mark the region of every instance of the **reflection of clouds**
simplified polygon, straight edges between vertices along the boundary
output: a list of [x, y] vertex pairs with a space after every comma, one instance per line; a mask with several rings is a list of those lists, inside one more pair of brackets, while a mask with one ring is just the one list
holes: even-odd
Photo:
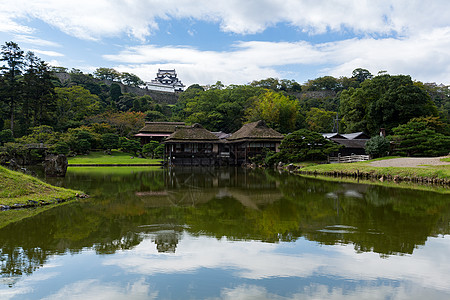
[[[33, 289], [31, 285], [57, 277], [61, 273], [55, 272], [51, 272], [46, 274], [35, 274], [31, 277], [10, 277], [0, 278], [0, 299], [4, 300], [8, 299], [12, 299], [17, 297], [20, 295], [31, 293]], [[10, 288], [5, 285], [14, 285], [14, 288]]]
[[[414, 255], [394, 256], [383, 259], [377, 254], [372, 252], [356, 253], [352, 245], [339, 245], [323, 247], [316, 246], [313, 251], [305, 252], [304, 246], [309, 243], [302, 240], [292, 243], [271, 244], [267, 243], [219, 240], [203, 237], [192, 237], [188, 235], [184, 235], [177, 247], [177, 252], [173, 254], [158, 254], [154, 246], [148, 238], [131, 252], [121, 252], [106, 259], [105, 264], [118, 266], [128, 272], [146, 275], [194, 272], [202, 268], [231, 269], [235, 270], [235, 276], [247, 279], [259, 279], [275, 277], [306, 277], [314, 275], [335, 276], [350, 280], [366, 280], [373, 281], [379, 279], [410, 282], [421, 286], [450, 292], [448, 281], [450, 274], [450, 259], [447, 255], [450, 244], [450, 238], [430, 238], [428, 242], [432, 247], [425, 246], [415, 251]], [[439, 253], [430, 255], [428, 248], [441, 249]]]
[[235, 299], [282, 300], [287, 299], [327, 299], [332, 300], [336, 299], [357, 300], [363, 299], [367, 300], [374, 299], [446, 299], [444, 295], [429, 290], [419, 289], [412, 287], [398, 287], [386, 285], [382, 286], [368, 286], [350, 291], [339, 288], [331, 288], [325, 285], [315, 285], [313, 284], [296, 293], [285, 296], [278, 295], [268, 292], [266, 288], [260, 286], [250, 285], [242, 285], [235, 288], [226, 288], [222, 290], [219, 298], [209, 298], [209, 300], [220, 299], [222, 300]]
[[73, 283], [64, 287], [54, 294], [42, 299], [50, 300], [53, 299], [62, 299], [66, 300], [75, 299], [94, 299], [99, 300], [106, 299], [104, 300], [125, 299], [153, 299], [157, 298], [157, 293], [150, 293], [150, 288], [142, 279], [123, 288], [118, 285], [110, 284], [103, 284], [96, 280], [86, 280]]

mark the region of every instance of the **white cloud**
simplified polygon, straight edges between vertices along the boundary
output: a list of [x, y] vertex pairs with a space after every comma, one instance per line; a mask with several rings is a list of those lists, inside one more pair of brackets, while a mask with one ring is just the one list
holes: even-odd
[[55, 42], [46, 40], [31, 36], [27, 35], [15, 35], [14, 37], [14, 41], [18, 43], [23, 43], [30, 44], [36, 46], [59, 47], [61, 47], [61, 45]]
[[[2, 0], [2, 6], [6, 17], [1, 30], [13, 30], [12, 24], [17, 24], [26, 17], [35, 17], [57, 28], [70, 35], [85, 39], [99, 39], [105, 36], [115, 36], [125, 33], [144, 41], [153, 31], [158, 29], [158, 20], [179, 19], [184, 18], [202, 20], [219, 23], [223, 31], [241, 34], [258, 33], [280, 22], [288, 23], [310, 33], [322, 33], [328, 31], [352, 30], [356, 32], [384, 34], [394, 32], [405, 36], [414, 32], [450, 25], [446, 12], [450, 11], [450, 2], [446, 0], [424, 1], [396, 0], [363, 1], [359, 0], [332, 0], [326, 1], [304, 0], [215, 0], [141, 1], [137, 0], [121, 1], [95, 0], [97, 1], [83, 0], [72, 2], [54, 0]], [[17, 28], [22, 32], [30, 29], [20, 24]]]
[[[356, 253], [353, 245], [336, 245], [321, 249], [317, 248], [311, 253], [303, 251], [300, 240], [296, 242], [297, 246], [290, 244], [271, 244], [259, 242], [219, 241], [212, 238], [201, 237], [197, 238], [185, 234], [180, 241], [175, 254], [157, 254], [154, 244], [148, 238], [135, 248], [132, 253], [123, 252], [107, 258], [103, 263], [108, 266], [117, 266], [128, 272], [145, 276], [151, 276], [159, 274], [176, 274], [194, 272], [200, 269], [223, 269], [234, 270], [234, 276], [247, 279], [258, 280], [267, 278], [296, 277], [307, 278], [311, 276], [333, 276], [342, 280], [358, 280], [371, 282], [379, 280], [395, 280], [402, 286], [409, 284], [423, 290], [428, 288], [445, 293], [450, 293], [450, 287], [447, 282], [450, 268], [450, 259], [444, 255], [450, 244], [450, 238], [431, 238], [426, 242], [433, 245], [415, 250], [414, 256], [391, 256], [386, 259], [380, 258], [378, 254], [369, 252], [361, 253]], [[294, 252], [283, 253], [288, 247], [296, 247]], [[437, 253], [429, 253], [434, 249], [438, 249]]]
[[63, 54], [58, 52], [45, 50], [33, 49], [29, 50], [37, 54], [52, 57], [61, 57], [65, 55]]
[[117, 284], [108, 284], [102, 283], [98, 280], [90, 279], [89, 280], [79, 281], [66, 286], [65, 286], [55, 293], [42, 299], [48, 300], [59, 299], [69, 300], [74, 299], [95, 299], [99, 300], [106, 299], [104, 300], [135, 299], [156, 299], [158, 294], [154, 292], [150, 292], [150, 287], [146, 284], [144, 279], [141, 279], [125, 287], [122, 287]]
[[[240, 42], [235, 45], [228, 51], [204, 51], [190, 47], [173, 46], [159, 47], [150, 45], [131, 47], [117, 54], [104, 55], [104, 58], [117, 63], [116, 69], [134, 73], [146, 80], [152, 79], [157, 69], [165, 67], [174, 68], [178, 71], [180, 79], [189, 85], [193, 83], [212, 84], [219, 80], [227, 84], [244, 84], [251, 80], [273, 77], [283, 77], [278, 68], [290, 69], [295, 68], [299, 70], [303, 67], [327, 65], [319, 75], [346, 76], [351, 76], [351, 72], [358, 67], [366, 68], [374, 74], [381, 70], [386, 70], [391, 74], [410, 74], [414, 79], [427, 82], [447, 80], [446, 84], [450, 84], [450, 27], [434, 29], [427, 34], [423, 33], [409, 37], [398, 39], [392, 38], [376, 39], [372, 38], [354, 39], [318, 44], [314, 44], [303, 41], [294, 43], [284, 42], [262, 42], [258, 41]], [[296, 75], [298, 81], [307, 80], [300, 74]]]

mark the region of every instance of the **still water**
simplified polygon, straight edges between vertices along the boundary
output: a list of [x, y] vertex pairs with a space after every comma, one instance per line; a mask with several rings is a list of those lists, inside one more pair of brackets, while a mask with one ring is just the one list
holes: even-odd
[[366, 185], [330, 182], [261, 170], [188, 168], [165, 170], [142, 168], [70, 168], [65, 179], [47, 179], [53, 184], [85, 191], [92, 197], [47, 210], [27, 219], [0, 228], [0, 260], [1, 266], [0, 299], [341, 299], [450, 299], [450, 200], [448, 195], [426, 192]]

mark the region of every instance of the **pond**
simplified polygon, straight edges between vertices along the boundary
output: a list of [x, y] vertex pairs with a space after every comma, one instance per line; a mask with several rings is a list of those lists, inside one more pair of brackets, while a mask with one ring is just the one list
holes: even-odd
[[47, 179], [51, 184], [82, 190], [89, 193], [91, 197], [50, 209], [0, 229], [0, 256], [1, 264], [0, 299], [286, 299], [450, 299], [450, 198], [446, 195], [430, 192], [370, 185], [332, 182], [263, 170], [191, 168], [154, 169], [145, 167], [125, 168], [71, 168], [64, 179]]

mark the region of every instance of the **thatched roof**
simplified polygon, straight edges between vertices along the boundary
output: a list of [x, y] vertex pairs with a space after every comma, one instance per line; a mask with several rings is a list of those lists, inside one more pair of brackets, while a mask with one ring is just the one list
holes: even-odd
[[237, 131], [230, 136], [227, 140], [231, 142], [247, 140], [259, 140], [257, 141], [266, 140], [277, 140], [281, 141], [284, 137], [283, 135], [276, 131], [270, 128], [262, 121], [258, 121], [246, 124], [245, 124]]
[[165, 143], [188, 142], [219, 142], [219, 138], [214, 134], [204, 128], [199, 124], [195, 124], [191, 126], [182, 126], [176, 127], [175, 132], [168, 137], [165, 141]]
[[174, 132], [176, 127], [179, 126], [185, 126], [185, 122], [145, 122], [145, 126], [141, 129], [138, 131], [141, 133], [168, 133], [170, 134]]

